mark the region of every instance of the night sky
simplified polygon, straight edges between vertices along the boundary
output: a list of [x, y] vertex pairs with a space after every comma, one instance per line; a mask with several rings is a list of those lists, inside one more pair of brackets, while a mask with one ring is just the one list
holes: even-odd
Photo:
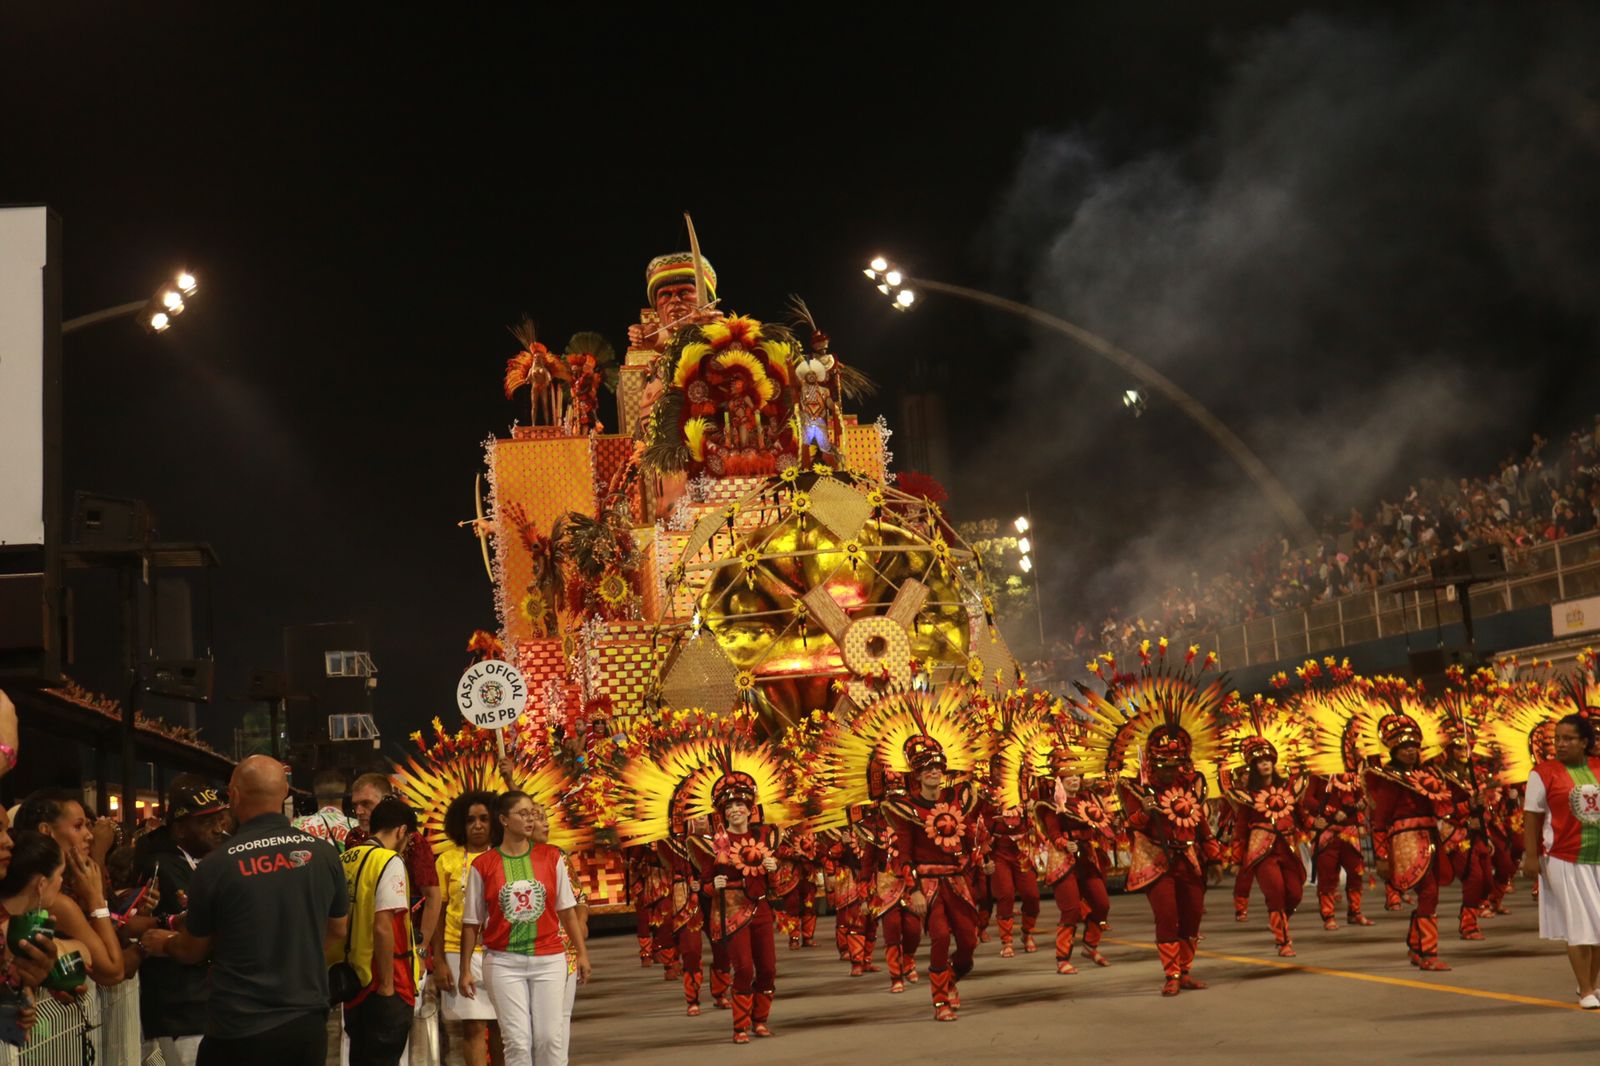
[[[1259, 447], [1310, 509], [1349, 507], [1420, 473], [1487, 469], [1535, 428], [1564, 431], [1600, 406], [1593, 384], [1600, 133], [1594, 81], [1595, 19], [1582, 8], [1297, 8], [1269, 5], [1054, 5], [996, 22], [980, 7], [934, 23], [909, 6], [834, 14], [816, 5], [495, 18], [289, 4], [242, 11], [173, 4], [137, 14], [109, 5], [12, 6], [1, 18], [0, 202], [47, 202], [65, 219], [67, 316], [142, 297], [180, 265], [196, 272], [203, 288], [174, 330], [154, 338], [125, 322], [67, 339], [65, 486], [149, 500], [166, 538], [210, 540], [225, 564], [215, 577], [218, 701], [200, 715], [227, 730], [251, 666], [278, 666], [284, 624], [352, 619], [369, 625], [380, 675], [379, 722], [393, 739], [450, 708], [466, 634], [495, 620], [475, 541], [454, 523], [469, 516], [483, 440], [526, 412], [498, 390], [512, 322], [527, 311], [553, 348], [576, 330], [599, 329], [621, 350], [643, 299], [641, 269], [651, 255], [684, 247], [680, 212], [692, 211], [727, 309], [775, 319], [792, 291], [805, 296], [839, 351], [885, 387], [861, 417], [891, 416], [923, 367], [951, 405], [954, 516], [1010, 515], [1032, 493], [1053, 621], [1148, 591], [1127, 560], [1209, 555], [1219, 532], [1243, 537], [1271, 527], [1246, 484], [1202, 436], [1158, 404], [1135, 423], [1116, 406], [1120, 374], [979, 309], [935, 301], [914, 315], [892, 315], [858, 273], [865, 258], [886, 251], [912, 271], [1030, 299], [1106, 333], [1180, 379]], [[79, 597], [80, 678], [111, 688], [115, 650], [111, 598]], [[1394, 437], [1381, 458], [1322, 471], [1319, 455], [1351, 451], [1348, 435]], [[1241, 222], [1236, 205], [1278, 205]]]

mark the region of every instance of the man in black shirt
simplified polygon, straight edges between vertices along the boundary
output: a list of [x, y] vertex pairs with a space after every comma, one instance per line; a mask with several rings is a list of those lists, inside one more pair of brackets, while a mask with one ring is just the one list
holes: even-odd
[[[158, 878], [159, 901], [152, 916], [129, 918], [128, 927], [142, 934], [145, 927], [172, 928], [174, 919], [186, 910], [196, 867], [223, 841], [231, 821], [227, 800], [214, 788], [193, 780], [172, 787], [169, 813], [170, 830], [149, 849], [141, 866], [144, 879]], [[205, 1031], [208, 976], [205, 966], [186, 966], [169, 959], [150, 959], [140, 970], [141, 1021], [146, 1041], [159, 1043], [168, 1066], [194, 1066], [200, 1038]]]
[[289, 789], [283, 765], [265, 756], [253, 756], [237, 765], [229, 786], [230, 804], [240, 829], [206, 857], [193, 872], [185, 928], [180, 932], [150, 931], [141, 940], [147, 953], [195, 966], [211, 959], [211, 991], [204, 1037], [197, 1060], [199, 1066], [283, 1066], [320, 1063], [326, 1054], [326, 1022], [329, 999], [323, 943], [345, 936], [349, 903], [340, 859], [328, 844], [292, 828], [282, 813]]

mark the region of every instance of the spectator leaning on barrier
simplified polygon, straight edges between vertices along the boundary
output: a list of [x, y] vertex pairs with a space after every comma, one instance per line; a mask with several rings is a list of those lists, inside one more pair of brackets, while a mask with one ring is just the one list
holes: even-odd
[[369, 839], [348, 849], [342, 857], [350, 906], [348, 940], [328, 946], [326, 961], [331, 965], [346, 959], [365, 987], [344, 1005], [344, 1025], [349, 1038], [349, 1066], [397, 1066], [407, 1043], [418, 991], [418, 972], [412, 937], [407, 871], [400, 854], [417, 827], [415, 813], [399, 799], [391, 796], [380, 801], [369, 814]]
[[[425, 952], [431, 943], [441, 910], [441, 896], [432, 848], [421, 834], [411, 834], [402, 853], [406, 867], [414, 902], [418, 897], [423, 901], [422, 912], [417, 924], [417, 934]], [[387, 774], [367, 773], [356, 778], [351, 787], [351, 802], [359, 825], [349, 836], [347, 846], [353, 846], [366, 837], [371, 812], [381, 800], [393, 794], [393, 785]]]
[[86, 967], [97, 985], [110, 988], [124, 980], [124, 961], [117, 932], [111, 918], [102, 871], [88, 854], [93, 830], [79, 795], [64, 789], [43, 789], [30, 794], [17, 809], [16, 825], [19, 830], [38, 831], [53, 838], [64, 852], [66, 869], [63, 891], [56, 894], [48, 907], [57, 932], [84, 945]]
[[[130, 916], [125, 923], [125, 935], [140, 935], [152, 928], [172, 929], [178, 916], [186, 910], [196, 868], [224, 840], [231, 818], [226, 801], [215, 787], [190, 785], [171, 789], [169, 805], [169, 829], [158, 846], [147, 854], [140, 875], [147, 880], [154, 879], [156, 904], [151, 917]], [[167, 1066], [193, 1066], [205, 1028], [208, 979], [207, 967], [182, 965], [169, 959], [150, 959], [141, 971], [140, 992], [141, 1019], [147, 1044], [159, 1044]]]
[[343, 772], [336, 769], [322, 770], [314, 778], [313, 793], [319, 809], [312, 814], [295, 819], [293, 823], [295, 828], [326, 840], [342, 852], [347, 845], [350, 833], [358, 826], [357, 820], [344, 813], [343, 806], [346, 780]]
[[327, 843], [293, 829], [282, 812], [289, 793], [284, 765], [266, 756], [252, 756], [237, 765], [229, 785], [231, 809], [240, 826], [235, 834], [203, 859], [193, 873], [184, 927], [175, 932], [151, 929], [140, 941], [148, 954], [195, 966], [211, 959], [211, 988], [205, 1035], [196, 1061], [202, 1066], [283, 1066], [321, 1063], [326, 1053], [329, 993], [324, 944], [345, 937], [349, 902], [338, 855]]

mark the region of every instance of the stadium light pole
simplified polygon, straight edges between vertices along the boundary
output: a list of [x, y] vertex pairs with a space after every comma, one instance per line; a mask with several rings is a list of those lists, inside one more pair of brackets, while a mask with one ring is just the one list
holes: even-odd
[[75, 317], [62, 323], [61, 330], [63, 336], [97, 324], [141, 313], [144, 327], [154, 333], [164, 332], [186, 308], [186, 298], [194, 295], [198, 288], [198, 280], [188, 269], [177, 273], [171, 282], [163, 285], [149, 298], [126, 303]]
[[1164, 374], [1126, 350], [1073, 323], [1029, 305], [1008, 298], [964, 286], [907, 275], [882, 256], [874, 258], [864, 272], [896, 310], [908, 311], [919, 305], [922, 292], [939, 293], [965, 299], [1019, 317], [1067, 337], [1079, 345], [1098, 354], [1165, 396], [1214, 439], [1263, 493], [1282, 521], [1304, 545], [1315, 542], [1317, 534], [1305, 514], [1275, 475], [1236, 434], [1201, 403]]
[[1037, 534], [1032, 517], [1031, 504], [1031, 494], [1025, 493], [1025, 512], [1013, 520], [1013, 527], [1018, 532], [1019, 569], [1030, 576], [1034, 590], [1037, 629], [1042, 658], [1045, 653], [1045, 639], [1042, 615], [1042, 604], [1039, 572], [1037, 563], [1034, 538]]

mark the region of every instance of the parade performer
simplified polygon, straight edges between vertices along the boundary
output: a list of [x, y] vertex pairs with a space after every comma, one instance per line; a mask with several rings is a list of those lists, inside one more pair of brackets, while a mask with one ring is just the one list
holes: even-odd
[[673, 953], [673, 964], [668, 967], [667, 978], [681, 976], [687, 1016], [700, 1015], [700, 994], [703, 978], [703, 925], [698, 858], [690, 849], [690, 840], [706, 837], [710, 825], [704, 817], [692, 818], [681, 814], [682, 824], [678, 832], [654, 844], [659, 860], [668, 872], [669, 886], [661, 929]]
[[[781, 825], [790, 821], [782, 773], [771, 747], [753, 740], [753, 717], [739, 712], [727, 718], [696, 710], [671, 713], [653, 728], [656, 735], [617, 771], [625, 816], [618, 821], [617, 832], [622, 844], [649, 844], [677, 836], [675, 851], [693, 863], [699, 888], [709, 903], [704, 915], [713, 945], [722, 944], [732, 971], [733, 1041], [747, 1044], [752, 1036], [768, 1036], [776, 973], [773, 939], [773, 913], [767, 878], [777, 869], [776, 849], [781, 845]], [[686, 968], [685, 999], [692, 993]]]
[[968, 774], [978, 765], [981, 754], [976, 728], [969, 725], [967, 707], [972, 690], [954, 682], [935, 693], [919, 690], [889, 694], [869, 704], [823, 741], [818, 753], [830, 784], [817, 797], [823, 812], [811, 821], [819, 828], [848, 823], [852, 812], [876, 802], [884, 821], [888, 846], [873, 857], [874, 881], [868, 905], [883, 918], [892, 991], [903, 991], [908, 957], [924, 922], [930, 941], [929, 975], [935, 1020], [956, 1021], [960, 1003], [957, 980], [970, 970], [977, 941], [975, 907], [968, 875], [979, 860], [973, 844], [977, 828], [975, 791], [968, 780], [946, 774]]
[[1336, 914], [1340, 872], [1345, 879], [1346, 923], [1352, 926], [1370, 926], [1374, 923], [1362, 912], [1364, 868], [1361, 835], [1365, 820], [1365, 803], [1360, 774], [1340, 772], [1312, 777], [1305, 796], [1304, 809], [1312, 830], [1313, 871], [1317, 886], [1319, 910], [1324, 929], [1337, 930]]
[[1164, 637], [1152, 662], [1150, 641], [1141, 643], [1139, 674], [1118, 673], [1114, 655], [1103, 653], [1090, 667], [1108, 685], [1104, 697], [1081, 685], [1083, 732], [1076, 744], [1082, 765], [1115, 782], [1132, 852], [1126, 887], [1146, 894], [1155, 920], [1157, 946], [1164, 975], [1163, 996], [1175, 996], [1182, 990], [1207, 987], [1191, 974], [1207, 882], [1221, 883], [1221, 852], [1207, 821], [1206, 802], [1220, 749], [1220, 721], [1230, 701], [1224, 677], [1203, 678], [1215, 663], [1215, 654], [1208, 654], [1197, 669], [1193, 665], [1199, 649], [1191, 645], [1181, 666], [1169, 661]]
[[1449, 829], [1441, 834], [1442, 851], [1450, 863], [1453, 878], [1461, 885], [1462, 897], [1458, 918], [1458, 936], [1464, 940], [1485, 940], [1479, 922], [1481, 909], [1489, 898], [1494, 883], [1493, 846], [1489, 831], [1488, 805], [1497, 799], [1485, 786], [1489, 775], [1478, 766], [1481, 760], [1474, 752], [1474, 738], [1469, 721], [1457, 710], [1455, 714], [1445, 714], [1440, 724], [1446, 727], [1447, 739], [1444, 752], [1433, 762], [1433, 769], [1450, 785], [1455, 805], [1449, 813]]
[[[1370, 752], [1366, 778], [1372, 836], [1379, 874], [1400, 892], [1415, 890], [1416, 906], [1411, 915], [1407, 935], [1408, 956], [1413, 965], [1425, 971], [1445, 971], [1451, 968], [1438, 957], [1437, 901], [1441, 884], [1448, 884], [1451, 874], [1449, 863], [1440, 850], [1439, 819], [1454, 809], [1455, 795], [1449, 784], [1434, 770], [1424, 766], [1425, 756], [1435, 756], [1441, 747], [1437, 724], [1412, 700], [1418, 718], [1401, 709], [1390, 682], [1391, 709], [1375, 722], [1377, 738], [1388, 759]], [[1362, 746], [1371, 749], [1371, 730], [1361, 729]]]
[[1085, 921], [1084, 945], [1089, 959], [1099, 965], [1108, 965], [1098, 948], [1109, 906], [1104, 877], [1106, 835], [1114, 833], [1109, 816], [1099, 798], [1083, 790], [1068, 736], [1074, 721], [1059, 702], [1046, 713], [1013, 721], [996, 757], [995, 789], [1003, 806], [1027, 801], [1031, 824], [1044, 855], [1042, 881], [1050, 890], [1059, 910], [1055, 936], [1056, 973], [1068, 976], [1077, 972], [1071, 961], [1078, 921]]
[[[1303, 748], [1308, 735], [1307, 723], [1289, 709], [1259, 697], [1249, 706], [1247, 715], [1226, 727], [1224, 740], [1243, 766], [1222, 765], [1222, 793], [1233, 809], [1236, 834], [1243, 840], [1241, 874], [1247, 874], [1260, 884], [1268, 909], [1269, 921], [1279, 957], [1295, 956], [1288, 921], [1301, 902], [1306, 874], [1297, 851], [1301, 825], [1300, 809], [1306, 786]], [[1287, 776], [1280, 769], [1280, 764], [1292, 768]]]
[[[1351, 926], [1372, 926], [1362, 910], [1365, 871], [1362, 844], [1367, 804], [1361, 731], [1363, 724], [1374, 734], [1377, 720], [1368, 688], [1356, 682], [1347, 662], [1337, 663], [1330, 657], [1320, 663], [1311, 659], [1295, 671], [1306, 686], [1290, 700], [1295, 713], [1308, 723], [1309, 756], [1306, 767], [1311, 776], [1302, 807], [1312, 832], [1312, 874], [1317, 886], [1320, 916], [1325, 930], [1337, 930], [1336, 911], [1341, 870], [1345, 877], [1346, 921]], [[1289, 684], [1286, 673], [1272, 679], [1279, 688]], [[1397, 893], [1393, 909], [1400, 906]]]
[[818, 841], [813, 833], [802, 831], [786, 834], [777, 854], [779, 869], [773, 876], [771, 890], [778, 903], [780, 928], [788, 933], [790, 950], [815, 946], [816, 913], [815, 908], [815, 876], [818, 865]]
[[1016, 904], [1020, 897], [1023, 951], [1030, 953], [1037, 951], [1034, 933], [1040, 911], [1040, 888], [1029, 850], [1030, 820], [1019, 788], [1007, 799], [991, 798], [980, 807], [980, 816], [987, 831], [986, 860], [982, 867], [986, 872], [994, 904], [1001, 944], [1000, 958], [1010, 958], [1015, 956], [1014, 939]]
[[[890, 993], [904, 993], [906, 984], [917, 982], [916, 957], [923, 935], [923, 917], [908, 904], [914, 886], [891, 861], [893, 835], [881, 809], [875, 806], [864, 811], [852, 828], [861, 843], [865, 917], [870, 929], [874, 924], [882, 929]], [[885, 791], [903, 796], [903, 790], [896, 785]]]

